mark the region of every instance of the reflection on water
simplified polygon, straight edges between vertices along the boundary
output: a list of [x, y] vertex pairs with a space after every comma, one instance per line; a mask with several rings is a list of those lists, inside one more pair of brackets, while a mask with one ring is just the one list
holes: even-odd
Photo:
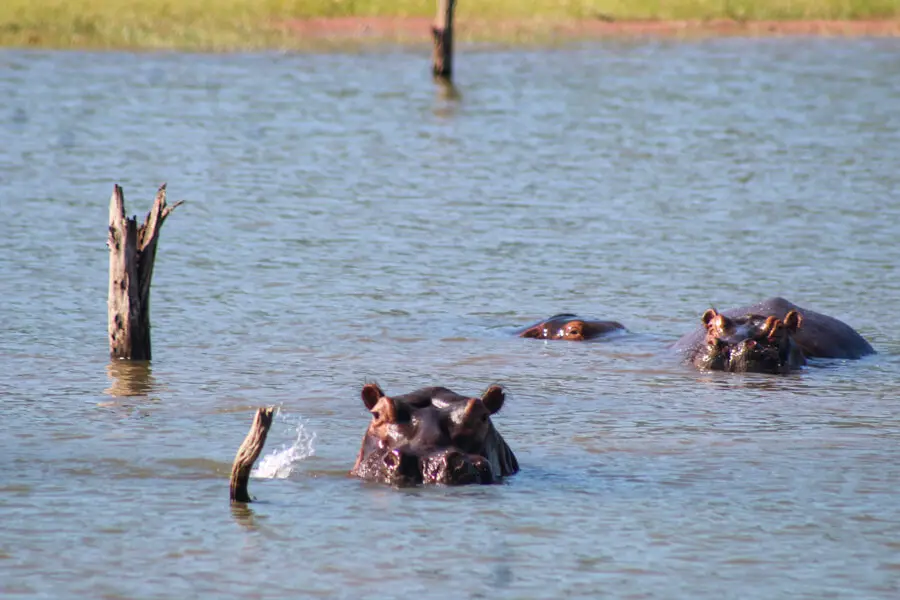
[[106, 372], [111, 384], [103, 393], [116, 397], [131, 396], [148, 396], [156, 389], [156, 381], [152, 374], [152, 367], [150, 361], [112, 360], [106, 367]]
[[249, 531], [254, 531], [259, 529], [260, 525], [256, 516], [249, 504], [243, 503], [231, 503], [231, 513], [234, 521]]
[[451, 82], [437, 77], [435, 80], [436, 98], [432, 110], [432, 114], [436, 117], [442, 119], [452, 119], [459, 110], [462, 100], [462, 92]]
[[462, 99], [462, 95], [459, 89], [452, 81], [447, 81], [446, 79], [438, 78], [435, 81], [436, 88], [438, 91], [438, 99], [446, 101], [459, 101]]
[[[873, 600], [896, 598], [900, 419], [900, 276], [900, 169], [900, 48], [894, 40], [735, 40], [613, 44], [542, 52], [465, 52], [453, 88], [434, 87], [421, 54], [388, 51], [375, 55], [181, 55], [3, 51], [0, 162], [0, 389], [3, 394], [0, 439], [14, 477], [1, 487], [0, 594], [30, 598], [414, 597], [437, 598], [839, 598]], [[348, 476], [370, 416], [359, 396], [364, 382], [374, 380], [397, 394], [437, 383], [468, 394], [500, 382], [509, 392], [495, 423], [516, 453], [523, 470], [497, 487], [399, 490], [360, 482]], [[849, 322], [870, 339], [880, 354], [857, 361], [816, 362], [788, 377], [694, 372], [665, 350], [709, 308], [745, 305], [775, 294]], [[106, 333], [106, 211], [111, 183], [152, 191], [159, 182], [198, 201], [166, 223], [153, 272], [154, 363], [109, 362]], [[227, 509], [229, 468], [254, 406], [280, 406], [250, 486], [259, 503]], [[514, 330], [563, 311], [620, 321], [629, 332], [592, 345], [516, 339]]]

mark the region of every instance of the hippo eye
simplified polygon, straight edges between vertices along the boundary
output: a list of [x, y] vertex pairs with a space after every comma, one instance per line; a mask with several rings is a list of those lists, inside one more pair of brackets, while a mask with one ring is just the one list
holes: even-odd
[[373, 419], [375, 420], [379, 420], [380, 416], [380, 415], [379, 411], [372, 411]]
[[402, 409], [397, 411], [395, 421], [398, 424], [408, 424], [411, 420], [411, 415], [409, 410]]
[[488, 420], [488, 416], [487, 414], [483, 414], [480, 419], [482, 423], [486, 423]]

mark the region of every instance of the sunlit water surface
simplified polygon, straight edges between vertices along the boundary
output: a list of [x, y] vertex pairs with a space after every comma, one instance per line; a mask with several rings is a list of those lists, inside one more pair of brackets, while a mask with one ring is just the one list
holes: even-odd
[[[457, 61], [459, 99], [448, 98], [428, 80], [426, 53], [391, 50], [370, 55], [232, 56], [0, 52], [0, 453], [0, 593], [24, 598], [359, 597], [398, 598], [897, 598], [900, 589], [900, 45], [897, 41], [787, 40], [602, 45], [554, 51], [464, 52]], [[395, 490], [347, 478], [368, 418], [358, 392], [369, 379], [395, 394], [438, 383], [474, 395], [496, 381], [510, 392], [496, 423], [517, 454], [523, 471], [498, 487]], [[665, 349], [710, 306], [725, 308], [777, 294], [845, 320], [870, 340], [880, 353], [857, 362], [821, 361], [787, 377], [697, 373], [679, 364]], [[144, 214], [163, 180], [172, 200], [187, 199], [164, 226], [153, 284], [154, 359], [150, 370], [109, 363], [106, 343], [107, 205], [113, 182], [124, 184], [129, 212]], [[251, 489], [260, 502], [231, 510], [226, 493], [230, 463], [258, 405], [281, 407]], [[562, 310], [619, 320], [632, 332], [597, 344], [549, 343], [514, 338], [514, 329]]]

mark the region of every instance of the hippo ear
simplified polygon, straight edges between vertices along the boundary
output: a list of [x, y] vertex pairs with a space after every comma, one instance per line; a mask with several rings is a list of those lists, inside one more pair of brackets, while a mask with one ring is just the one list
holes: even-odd
[[505, 399], [505, 394], [502, 388], [497, 385], [492, 385], [484, 392], [481, 399], [483, 404], [491, 414], [497, 413], [503, 406]]
[[718, 314], [715, 309], [711, 308], [704, 312], [701, 318], [702, 323], [708, 327], [709, 325]]
[[[708, 310], [704, 315], [704, 322], [708, 332], [712, 332], [716, 334], [721, 334], [729, 330], [732, 325], [731, 321], [721, 313], [715, 313], [711, 310]], [[713, 312], [712, 316], [709, 315]]]
[[769, 316], [764, 323], [761, 328], [761, 333], [770, 337], [774, 336], [781, 322], [773, 316]]
[[783, 322], [788, 331], [792, 333], [796, 332], [802, 324], [803, 319], [801, 314], [797, 310], [792, 310], [786, 314]]
[[371, 411], [377, 403], [380, 398], [384, 397], [384, 393], [378, 385], [374, 383], [370, 383], [365, 385], [362, 390], [361, 395], [363, 402], [367, 409]]
[[370, 412], [373, 416], [373, 421], [378, 421], [386, 423], [397, 423], [398, 412], [394, 400], [384, 395]]

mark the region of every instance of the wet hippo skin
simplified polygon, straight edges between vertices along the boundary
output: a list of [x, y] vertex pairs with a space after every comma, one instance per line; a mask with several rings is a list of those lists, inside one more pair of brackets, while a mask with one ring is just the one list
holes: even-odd
[[725, 310], [720, 313], [712, 309], [707, 310], [701, 319], [701, 327], [685, 335], [674, 344], [673, 348], [682, 353], [689, 362], [702, 369], [767, 372], [788, 372], [805, 364], [805, 358], [831, 358], [856, 359], [875, 352], [869, 343], [850, 326], [837, 319], [796, 305], [780, 297], [773, 297], [757, 304]]
[[550, 339], [580, 341], [595, 339], [617, 331], [625, 331], [624, 326], [617, 322], [585, 319], [571, 313], [564, 313], [555, 315], [547, 319], [529, 326], [517, 332], [518, 337], [541, 339]]
[[399, 486], [426, 484], [462, 485], [496, 483], [503, 477], [516, 473], [519, 469], [516, 457], [492, 423], [491, 416], [499, 411], [505, 401], [505, 393], [500, 386], [491, 386], [479, 397], [467, 397], [442, 387], [428, 387], [400, 396], [387, 396], [377, 384], [366, 384], [362, 390], [362, 400], [372, 416], [351, 474], [364, 479]]

